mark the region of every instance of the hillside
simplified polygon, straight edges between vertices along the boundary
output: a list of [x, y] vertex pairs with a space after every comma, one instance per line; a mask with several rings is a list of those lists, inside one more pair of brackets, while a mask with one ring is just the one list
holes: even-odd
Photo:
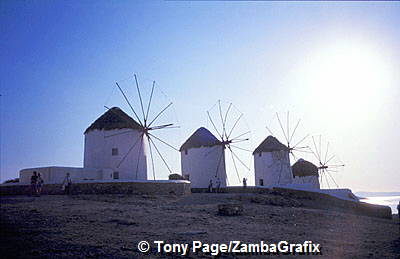
[[[181, 196], [121, 195], [87, 195], [65, 196], [53, 195], [38, 197], [14, 196], [1, 196], [1, 230], [0, 253], [7, 258], [11, 256], [19, 258], [26, 257], [40, 258], [53, 257], [63, 258], [76, 257], [139, 258], [143, 255], [137, 249], [137, 243], [142, 240], [152, 241], [157, 240], [185, 243], [197, 240], [210, 243], [237, 240], [244, 242], [256, 243], [262, 240], [270, 243], [282, 240], [302, 243], [306, 240], [321, 244], [323, 258], [395, 258], [400, 252], [398, 219], [385, 219], [354, 215], [341, 212], [307, 208], [298, 200], [267, 194], [215, 194], [195, 193], [190, 195]], [[234, 203], [243, 205], [245, 211], [239, 216], [220, 216], [217, 212], [217, 205], [222, 203]], [[157, 254], [153, 247], [151, 255], [153, 258], [170, 256]], [[196, 258], [200, 256], [212, 257], [208, 255], [190, 253], [188, 258]], [[224, 255], [223, 258], [231, 258], [233, 255]]]

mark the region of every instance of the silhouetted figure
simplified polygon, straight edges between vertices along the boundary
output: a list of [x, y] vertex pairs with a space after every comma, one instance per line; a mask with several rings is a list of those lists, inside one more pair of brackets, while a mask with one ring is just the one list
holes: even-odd
[[246, 188], [247, 186], [247, 178], [243, 178], [243, 187]]
[[31, 195], [37, 195], [37, 182], [38, 178], [37, 173], [38, 172], [34, 171], [32, 176], [31, 177]]
[[36, 188], [37, 188], [36, 190], [38, 195], [40, 196], [42, 190], [42, 186], [44, 182], [44, 180], [42, 178], [40, 173], [39, 172], [37, 179]]
[[221, 182], [219, 178], [217, 178], [216, 185], [216, 192], [219, 193], [220, 192]]
[[211, 193], [213, 192], [213, 184], [212, 179], [210, 179], [208, 187], [208, 192]]
[[399, 221], [399, 231], [400, 229], [400, 200], [397, 206]]
[[64, 194], [70, 194], [71, 191], [72, 181], [70, 177], [70, 173], [67, 173], [62, 185], [62, 189], [64, 190]]

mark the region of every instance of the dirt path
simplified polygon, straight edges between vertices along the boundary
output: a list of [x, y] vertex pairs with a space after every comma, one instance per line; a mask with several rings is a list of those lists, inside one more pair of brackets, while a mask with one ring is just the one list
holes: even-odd
[[[258, 243], [262, 240], [270, 243], [282, 240], [303, 243], [306, 239], [321, 244], [324, 258], [399, 258], [400, 252], [399, 228], [397, 219], [392, 220], [352, 215], [343, 213], [303, 208], [295, 201], [266, 195], [224, 194], [193, 194], [184, 197], [168, 196], [110, 195], [55, 196], [29, 197], [1, 197], [1, 249], [0, 253], [8, 258], [37, 257], [80, 258], [84, 257], [131, 258], [145, 257], [137, 250], [137, 243], [142, 240], [152, 241], [159, 240], [181, 243], [188, 243], [194, 240], [200, 240], [204, 243], [221, 243], [236, 240], [251, 243]], [[228, 202], [242, 203], [244, 207], [244, 215], [231, 217], [217, 215], [217, 204]], [[151, 257], [172, 257], [168, 255], [157, 254], [153, 247]], [[212, 257], [207, 255], [190, 253], [188, 258], [196, 258], [200, 256]], [[286, 206], [272, 206], [274, 198], [279, 200], [275, 203]], [[232, 255], [224, 255], [225, 258], [232, 258]]]

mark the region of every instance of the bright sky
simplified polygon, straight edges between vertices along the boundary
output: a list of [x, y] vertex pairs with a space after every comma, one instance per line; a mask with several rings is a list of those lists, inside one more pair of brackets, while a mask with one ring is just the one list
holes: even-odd
[[[400, 2], [233, 2], [96, 1], [9, 1], [0, 2], [1, 143], [1, 181], [17, 177], [20, 169], [41, 166], [83, 166], [83, 131], [106, 110], [103, 105], [119, 105], [123, 102], [110, 103], [115, 94], [114, 82], [131, 77], [136, 72], [145, 85], [154, 80], [173, 103], [181, 128], [168, 140], [178, 147], [199, 126], [209, 126], [206, 113], [219, 99], [232, 103], [242, 112], [252, 133], [251, 149], [255, 148], [268, 134], [267, 125], [278, 134], [279, 124], [274, 116], [277, 111], [285, 118], [286, 111], [290, 111], [291, 125], [301, 118], [297, 139], [307, 134], [322, 135], [322, 140], [330, 142], [330, 151], [346, 164], [344, 170], [334, 174], [339, 186], [351, 188], [355, 191], [400, 191], [398, 158], [400, 143], [399, 125], [400, 75]], [[179, 153], [168, 153], [174, 171], [180, 171]], [[159, 178], [165, 178], [168, 174], [164, 169]], [[284, 142], [284, 136], [277, 134], [280, 140]]]

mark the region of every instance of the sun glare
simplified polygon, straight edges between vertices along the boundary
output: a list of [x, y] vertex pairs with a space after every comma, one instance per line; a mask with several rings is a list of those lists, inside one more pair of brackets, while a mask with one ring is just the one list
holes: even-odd
[[307, 65], [306, 75], [306, 81], [314, 101], [319, 105], [323, 105], [326, 110], [332, 114], [342, 114], [355, 115], [377, 107], [379, 101], [384, 87], [387, 83], [388, 78], [386, 66], [380, 53], [359, 45], [337, 45], [323, 49], [315, 54], [311, 59]]

